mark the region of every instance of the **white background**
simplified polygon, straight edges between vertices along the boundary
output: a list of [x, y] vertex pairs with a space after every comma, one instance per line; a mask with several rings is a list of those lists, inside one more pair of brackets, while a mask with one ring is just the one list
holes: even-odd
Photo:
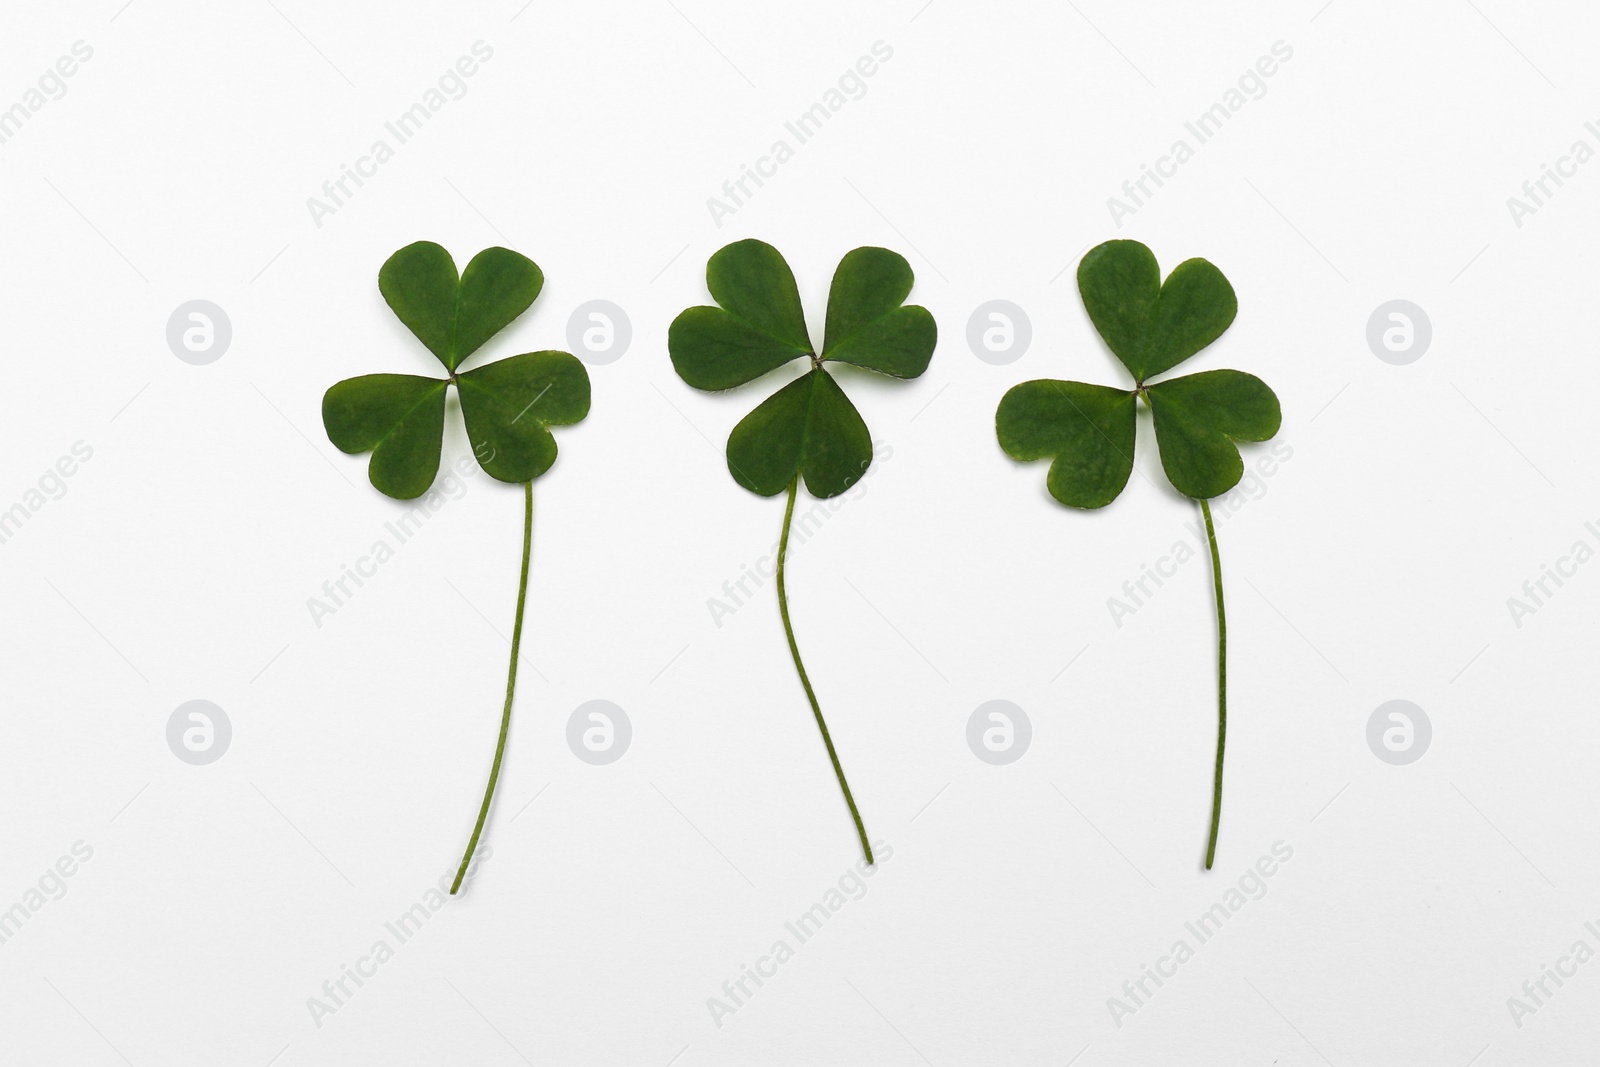
[[[1518, 1027], [1506, 1002], [1600, 921], [1595, 647], [1600, 565], [1588, 565], [1518, 627], [1505, 603], [1600, 520], [1591, 415], [1598, 163], [1580, 171], [1519, 228], [1505, 204], [1597, 118], [1596, 16], [1579, 4], [1346, 0], [1208, 5], [898, 3], [350, 4], [104, 0], [0, 15], [0, 107], [10, 106], [80, 39], [94, 55], [0, 151], [5, 352], [0, 509], [19, 502], [78, 440], [94, 453], [0, 550], [4, 732], [0, 748], [0, 910], [20, 901], [78, 840], [94, 854], [0, 951], [0, 1063], [33, 1065], [672, 1064], [1592, 1064], [1600, 1031], [1600, 962], [1590, 962]], [[499, 711], [520, 541], [520, 491], [479, 474], [320, 628], [306, 605], [403, 512], [324, 438], [318, 407], [327, 385], [356, 373], [439, 371], [380, 301], [375, 274], [389, 252], [425, 237], [466, 258], [493, 243], [528, 253], [548, 275], [541, 299], [479, 358], [566, 345], [567, 317], [587, 299], [614, 300], [634, 324], [631, 349], [593, 374], [594, 407], [535, 490], [533, 575], [512, 741], [479, 877], [319, 1027], [307, 1005], [457, 862], [482, 793]], [[706, 257], [746, 235], [774, 242], [793, 265], [817, 332], [833, 267], [848, 248], [879, 243], [906, 253], [942, 336], [929, 372], [915, 382], [845, 381], [889, 457], [790, 562], [795, 626], [872, 835], [894, 849], [867, 886], [720, 1027], [706, 1004], [854, 865], [856, 842], [786, 652], [770, 585], [718, 628], [706, 602], [773, 545], [783, 506], [736, 487], [720, 454], [728, 429], [785, 375], [726, 396], [695, 393], [671, 372], [665, 328], [704, 292]], [[1209, 568], [1196, 558], [1119, 628], [1106, 601], [1183, 538], [1196, 510], [1164, 484], [1146, 420], [1128, 492], [1103, 512], [1070, 513], [995, 445], [992, 412], [1008, 386], [1034, 376], [1122, 381], [1083, 313], [1071, 272], [1083, 249], [1116, 235], [1146, 241], [1167, 269], [1193, 255], [1218, 263], [1240, 293], [1237, 324], [1185, 370], [1235, 366], [1261, 375], [1281, 396], [1290, 459], [1220, 529], [1232, 641], [1227, 803], [1216, 871], [1202, 872], [1215, 722], [1214, 627]], [[705, 205], [880, 40], [894, 50], [866, 87], [720, 228]], [[494, 56], [353, 198], [316, 226], [306, 204], [481, 39]], [[1279, 840], [1294, 854], [1215, 938], [1118, 1027], [1107, 1004]], [[1294, 56], [1120, 229], [1106, 204], [1280, 40]], [[632, 719], [633, 746], [609, 767], [580, 763], [564, 741], [568, 715], [589, 699], [615, 700]], [[1366, 745], [1367, 718], [1389, 699], [1414, 700], [1433, 722], [1432, 748], [1411, 766], [1386, 765]], [[218, 763], [190, 767], [167, 749], [167, 717], [191, 698], [224, 707], [235, 734]], [[1399, 297], [1432, 317], [1433, 346], [1409, 367], [1381, 363], [1365, 342], [1368, 315]], [[992, 698], [1024, 707], [1035, 734], [1021, 761], [994, 768], [968, 750], [967, 717]], [[225, 308], [234, 340], [211, 366], [181, 363], [165, 342], [167, 316], [193, 298]], [[972, 310], [998, 297], [1027, 310], [1033, 345], [1008, 367], [979, 361], [965, 342]], [[453, 405], [446, 461], [469, 454]]]

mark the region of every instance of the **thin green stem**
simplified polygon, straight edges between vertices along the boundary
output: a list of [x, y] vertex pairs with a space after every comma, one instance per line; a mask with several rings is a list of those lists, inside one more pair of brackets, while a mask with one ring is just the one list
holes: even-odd
[[803, 665], [792, 627], [788, 608], [785, 581], [785, 562], [793, 512], [799, 484], [799, 473], [789, 487], [786, 509], [778, 551], [776, 581], [780, 611], [793, 661], [813, 712], [829, 757], [853, 820], [868, 865], [874, 864], [873, 854], [864, 825], [813, 689]]
[[1226, 703], [1226, 625], [1221, 565], [1211, 511], [1206, 500], [1200, 499], [1200, 506], [1204, 516], [1211, 555], [1217, 612], [1218, 634], [1218, 729], [1214, 782], [1213, 806], [1205, 867], [1209, 871], [1213, 867], [1221, 814], [1224, 757], [1227, 718]]
[[457, 893], [465, 876], [485, 825], [498, 779], [508, 735], [516, 678], [530, 563], [532, 525], [532, 481], [525, 483], [524, 536], [519, 587], [512, 640], [505, 700], [495, 754], [485, 794], [475, 826], [451, 889], [452, 896]]

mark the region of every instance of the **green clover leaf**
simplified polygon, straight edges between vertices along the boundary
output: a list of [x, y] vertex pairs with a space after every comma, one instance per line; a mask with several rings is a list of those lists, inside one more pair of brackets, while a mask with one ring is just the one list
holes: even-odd
[[806, 488], [815, 496], [828, 499], [847, 490], [871, 463], [872, 445], [868, 428], [854, 405], [829, 373], [817, 367], [772, 395], [736, 425], [727, 441], [728, 466], [737, 483], [763, 497], [785, 492], [803, 465]]
[[757, 240], [746, 240], [723, 247], [709, 259], [706, 273], [708, 288], [720, 306], [689, 307], [669, 327], [669, 354], [677, 373], [691, 386], [705, 390], [723, 390], [743, 385], [796, 358], [813, 354], [795, 280], [790, 268], [775, 248]]
[[395, 374], [373, 374], [340, 381], [325, 393], [322, 410], [329, 441], [348, 454], [372, 452], [368, 478], [377, 490], [397, 499], [414, 499], [429, 490], [439, 470], [448, 386], [457, 386], [470, 442], [484, 470], [498, 480], [520, 484], [538, 478], [553, 465], [558, 448], [547, 427], [579, 423], [589, 411], [590, 389], [586, 368], [573, 355], [555, 351], [525, 353], [462, 373], [460, 364], [531, 305], [542, 287], [544, 275], [533, 261], [509, 249], [494, 247], [478, 253], [459, 276], [449, 252], [433, 242], [418, 242], [396, 251], [379, 271], [379, 288], [393, 312], [447, 369], [447, 379]]
[[1102, 508], [1120, 495], [1132, 472], [1136, 421], [1136, 395], [1129, 391], [1070, 381], [1036, 380], [1016, 385], [1003, 398], [996, 415], [997, 433], [1002, 449], [1018, 460], [1053, 459], [1047, 478], [1047, 488], [1062, 504], [1085, 509]]
[[517, 252], [494, 246], [477, 254], [459, 277], [450, 253], [437, 243], [423, 241], [398, 250], [385, 263], [379, 273], [379, 290], [397, 316], [452, 373], [461, 362], [527, 309], [542, 290], [543, 276], [537, 265]]
[[821, 352], [812, 346], [794, 275], [778, 250], [763, 242], [745, 239], [722, 248], [707, 263], [707, 286], [718, 305], [691, 307], [678, 315], [669, 328], [669, 354], [675, 370], [686, 383], [701, 390], [724, 390], [745, 384], [801, 357], [811, 361], [807, 372], [769, 396], [735, 426], [727, 443], [727, 465], [737, 484], [764, 497], [788, 493], [776, 564], [778, 604], [791, 655], [869, 865], [875, 861], [868, 835], [799, 652], [789, 614], [786, 586], [786, 552], [800, 481], [814, 497], [833, 498], [851, 488], [871, 465], [873, 449], [868, 426], [825, 364], [835, 361], [904, 380], [919, 377], [928, 367], [937, 339], [936, 323], [927, 309], [904, 303], [915, 282], [905, 258], [887, 249], [863, 246], [842, 258], [831, 283]]
[[1006, 392], [995, 412], [996, 435], [1003, 451], [1018, 461], [1051, 460], [1046, 487], [1056, 500], [1073, 508], [1092, 509], [1107, 506], [1123, 491], [1133, 468], [1138, 400], [1150, 408], [1163, 470], [1177, 491], [1198, 501], [1205, 523], [1213, 570], [1218, 622], [1218, 729], [1211, 827], [1204, 867], [1213, 867], [1220, 821], [1226, 722], [1226, 623], [1219, 551], [1208, 500], [1231, 490], [1243, 477], [1243, 462], [1235, 441], [1267, 441], [1279, 431], [1282, 416], [1276, 395], [1259, 377], [1233, 370], [1213, 370], [1153, 383], [1148, 380], [1172, 369], [1221, 337], [1238, 312], [1234, 290], [1220, 270], [1201, 258], [1183, 262], [1162, 281], [1155, 255], [1139, 241], [1117, 240], [1101, 244], [1084, 255], [1077, 273], [1081, 298], [1095, 328], [1135, 381], [1131, 390], [1068, 381], [1038, 380], [1021, 383]]
[[1256, 376], [1233, 370], [1214, 370], [1156, 383], [1146, 389], [1146, 399], [1150, 407], [1163, 468], [1172, 485], [1190, 498], [1205, 499], [1219, 496], [1236, 486], [1243, 476], [1243, 462], [1234, 441], [1262, 442], [1276, 435], [1281, 423], [1280, 404], [1271, 389]]
[[393, 374], [371, 374], [338, 382], [325, 393], [322, 409], [325, 428], [332, 443], [342, 451], [352, 454], [372, 451], [368, 480], [383, 493], [402, 500], [423, 495], [435, 480], [441, 454], [447, 382], [420, 376]]
[[481, 251], [460, 275], [449, 252], [432, 242], [417, 242], [394, 253], [379, 271], [379, 289], [394, 313], [445, 367], [446, 379], [383, 372], [342, 380], [327, 390], [321, 408], [329, 441], [349, 455], [370, 452], [369, 481], [381, 492], [402, 501], [419, 497], [431, 487], [439, 471], [448, 388], [457, 387], [466, 430], [478, 462], [492, 478], [524, 485], [523, 546], [509, 669], [498, 742], [478, 818], [450, 891], [455, 895], [467, 874], [490, 811], [505, 749], [514, 695], [528, 582], [532, 531], [532, 481], [552, 468], [558, 449], [548, 427], [574, 424], [586, 417], [590, 406], [590, 382], [583, 364], [567, 352], [545, 351], [520, 354], [464, 372], [460, 364], [530, 307], [542, 288], [543, 276], [536, 263], [515, 252], [498, 246]]
[[898, 254], [882, 248], [864, 247], [849, 252], [840, 263], [832, 282], [826, 316], [824, 346], [820, 359], [846, 363], [901, 379], [915, 379], [927, 370], [937, 338], [936, 323], [925, 307], [903, 304], [915, 281], [907, 260]]
[[456, 379], [465, 426], [481, 466], [489, 475], [506, 482], [528, 482], [548, 471], [556, 459], [557, 445], [548, 427], [576, 424], [586, 417], [590, 404], [590, 382], [584, 365], [571, 354], [558, 351], [542, 351], [512, 356], [460, 374]]
[[675, 369], [687, 384], [703, 390], [724, 390], [743, 385], [798, 358], [809, 358], [812, 370], [768, 398], [735, 427], [726, 446], [730, 472], [739, 485], [766, 497], [784, 492], [799, 476], [813, 496], [828, 498], [841, 494], [857, 481], [871, 463], [871, 437], [859, 413], [824, 365], [828, 362], [845, 363], [900, 379], [918, 378], [927, 368], [938, 337], [934, 320], [926, 308], [904, 304], [915, 278], [905, 258], [887, 249], [866, 247], [847, 253], [837, 268], [830, 291], [823, 348], [818, 354], [811, 344], [794, 275], [778, 250], [761, 241], [745, 239], [718, 250], [707, 263], [707, 285], [718, 306], [691, 307], [678, 316], [669, 328], [669, 353]]
[[1156, 259], [1150, 249], [1138, 241], [1120, 240], [1102, 243], [1084, 256], [1077, 273], [1081, 297], [1095, 327], [1107, 344], [1140, 385], [1149, 377], [1165, 372], [1217, 340], [1233, 321], [1238, 310], [1234, 290], [1219, 270], [1203, 258], [1184, 261], [1162, 283]]
[[1049, 379], [1022, 383], [1006, 393], [996, 412], [996, 433], [1003, 450], [1017, 460], [1053, 459], [1046, 483], [1059, 502], [1077, 508], [1103, 508], [1120, 494], [1132, 469], [1137, 399], [1150, 406], [1164, 471], [1177, 491], [1200, 501], [1226, 493], [1243, 478], [1243, 462], [1233, 441], [1264, 441], [1275, 435], [1282, 421], [1277, 398], [1259, 378], [1236, 371], [1212, 371], [1151, 384], [1147, 379], [1171, 369], [1219, 338], [1238, 312], [1234, 291], [1220, 270], [1202, 258], [1184, 261], [1162, 283], [1154, 254], [1139, 241], [1117, 240], [1099, 245], [1084, 256], [1077, 273], [1083, 302], [1098, 332], [1136, 381], [1131, 391]]

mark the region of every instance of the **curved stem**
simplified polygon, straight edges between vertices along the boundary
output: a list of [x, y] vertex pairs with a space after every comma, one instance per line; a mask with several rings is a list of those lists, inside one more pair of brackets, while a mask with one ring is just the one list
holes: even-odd
[[1218, 731], [1214, 780], [1213, 807], [1205, 866], [1208, 871], [1213, 867], [1221, 812], [1224, 756], [1227, 717], [1226, 706], [1226, 626], [1221, 566], [1212, 516], [1207, 501], [1203, 499], [1199, 503], [1205, 519], [1212, 562], [1218, 625]]
[[785, 579], [785, 562], [792, 517], [799, 484], [799, 473], [789, 487], [785, 515], [778, 550], [776, 580], [780, 612], [794, 664], [812, 709], [829, 757], [855, 825], [865, 857], [869, 865], [874, 864], [873, 854], [861, 816], [854, 800], [844, 772], [811, 684], [804, 668], [791, 624], [787, 602]]
[[452, 896], [458, 892], [476, 848], [485, 825], [498, 779], [507, 739], [514, 694], [530, 562], [532, 523], [532, 481], [525, 483], [524, 535], [520, 579], [511, 649], [505, 700], [497, 745], [485, 794], [475, 826], [451, 889]]

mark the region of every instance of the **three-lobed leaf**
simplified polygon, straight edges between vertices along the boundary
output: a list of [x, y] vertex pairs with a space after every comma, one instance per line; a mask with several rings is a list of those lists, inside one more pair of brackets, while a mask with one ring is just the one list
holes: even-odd
[[449, 252], [433, 242], [416, 242], [391, 255], [380, 270], [378, 287], [397, 316], [452, 374], [449, 380], [397, 374], [365, 375], [336, 383], [323, 397], [323, 420], [330, 440], [345, 453], [372, 452], [368, 478], [382, 493], [400, 499], [418, 498], [432, 485], [440, 464], [447, 389], [453, 381], [459, 389], [468, 435], [481, 466], [493, 477], [506, 482], [527, 482], [548, 471], [558, 452], [548, 426], [578, 423], [589, 411], [590, 387], [585, 367], [571, 354], [550, 351], [521, 354], [462, 373], [459, 365], [530, 306], [542, 288], [543, 276], [536, 264], [512, 250], [495, 247], [480, 252], [459, 275]]
[[1079, 288], [1087, 312], [1102, 338], [1136, 380], [1132, 391], [1048, 379], [1023, 383], [1008, 392], [996, 410], [996, 433], [1003, 450], [1017, 460], [1053, 459], [1046, 483], [1054, 498], [1072, 507], [1101, 508], [1119, 496], [1131, 473], [1136, 424], [1136, 397], [1142, 394], [1150, 406], [1163, 468], [1176, 490], [1202, 500], [1227, 492], [1241, 480], [1244, 465], [1234, 441], [1263, 441], [1275, 435], [1282, 423], [1278, 399], [1258, 377], [1232, 370], [1209, 371], [1148, 385], [1147, 379], [1171, 369], [1222, 336], [1238, 313], [1232, 286], [1217, 268], [1201, 258], [1184, 261], [1162, 282], [1155, 255], [1139, 241], [1115, 240], [1098, 246], [1085, 255], [1078, 269]]
[[717, 251], [707, 264], [707, 286], [719, 306], [690, 307], [678, 316], [669, 328], [669, 351], [675, 370], [692, 387], [717, 391], [745, 384], [797, 358], [810, 357], [812, 369], [765, 400], [733, 429], [726, 447], [730, 472], [741, 486], [763, 495], [776, 495], [801, 476], [811, 494], [826, 498], [845, 492], [870, 465], [872, 452], [869, 430], [824, 363], [847, 363], [898, 378], [915, 378], [926, 370], [937, 340], [935, 322], [925, 308], [903, 305], [915, 279], [905, 258], [887, 249], [864, 247], [848, 253], [837, 267], [830, 292], [823, 347], [819, 355], [812, 347], [793, 273], [776, 248], [756, 240], [743, 240]]

